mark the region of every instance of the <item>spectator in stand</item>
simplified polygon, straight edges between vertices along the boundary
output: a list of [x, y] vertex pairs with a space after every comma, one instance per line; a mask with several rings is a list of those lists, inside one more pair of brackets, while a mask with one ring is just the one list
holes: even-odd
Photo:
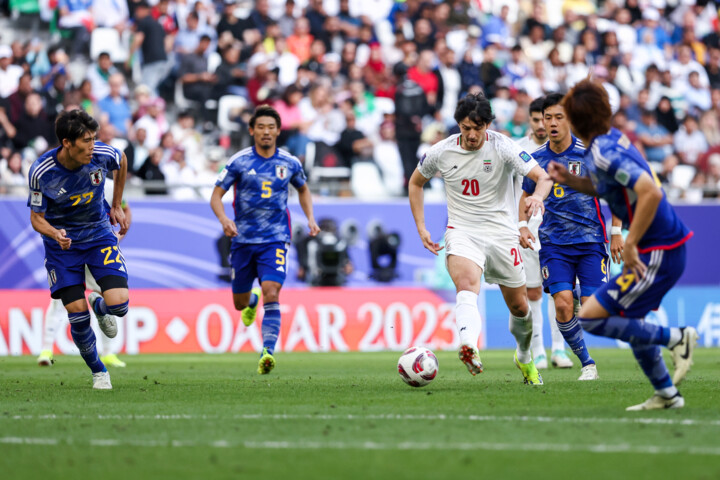
[[38, 148], [38, 150], [43, 151], [49, 146], [54, 146], [57, 142], [55, 135], [53, 122], [47, 118], [47, 115], [43, 108], [42, 99], [39, 94], [33, 92], [26, 97], [24, 111], [19, 118], [15, 125], [18, 134], [12, 139], [16, 149], [20, 150], [28, 146], [32, 146], [40, 138], [44, 144], [44, 148]]
[[154, 98], [146, 107], [146, 112], [134, 125], [135, 130], [143, 129], [146, 132], [144, 144], [148, 149], [153, 149], [159, 146], [162, 135], [167, 131], [167, 124], [161, 116], [162, 108], [164, 102], [159, 98]]
[[392, 120], [386, 119], [380, 125], [380, 140], [374, 143], [373, 158], [381, 173], [386, 192], [390, 195], [399, 197], [403, 195], [404, 187], [404, 169], [403, 164], [395, 134], [395, 126]]
[[502, 73], [500, 69], [496, 64], [497, 46], [493, 45], [489, 45], [486, 49], [484, 59], [480, 66], [480, 73], [481, 85], [488, 99], [492, 99], [495, 95], [499, 85], [498, 82], [502, 77]]
[[132, 114], [130, 106], [123, 93], [127, 88], [124, 77], [121, 73], [115, 73], [109, 77], [109, 94], [98, 102], [97, 106], [102, 116], [106, 116], [109, 123], [113, 125], [117, 134], [124, 138], [128, 137], [132, 123]]
[[94, 27], [92, 8], [93, 0], [58, 0], [57, 7], [59, 14], [57, 26], [62, 30], [67, 30], [71, 32], [71, 45], [70, 54], [73, 59], [86, 56], [89, 50], [90, 37], [90, 33]]
[[207, 159], [204, 150], [203, 139], [201, 134], [197, 129], [195, 123], [195, 117], [192, 111], [186, 110], [179, 113], [175, 124], [171, 126], [170, 132], [177, 146], [183, 148], [185, 158], [190, 167], [197, 172], [203, 171], [206, 167]]
[[251, 12], [248, 18], [251, 28], [258, 30], [261, 35], [265, 36], [268, 24], [273, 21], [269, 14], [269, 5], [268, 0], [255, 0], [255, 7]]
[[301, 159], [304, 158], [308, 141], [306, 133], [310, 123], [303, 120], [299, 104], [303, 97], [302, 91], [294, 84], [286, 87], [281, 99], [274, 103], [274, 107], [282, 119], [282, 123], [281, 132], [278, 138], [278, 145], [285, 145], [291, 154]]
[[115, 0], [92, 0], [92, 16], [95, 27], [113, 28], [122, 33], [129, 25], [129, 15], [128, 2]]
[[152, 181], [155, 185], [146, 186], [145, 191], [146, 195], [167, 195], [167, 189], [165, 185], [165, 178], [160, 165], [163, 155], [163, 150], [160, 148], [154, 148], [149, 154], [147, 158], [137, 172], [137, 176], [145, 180]]
[[[103, 52], [98, 55], [97, 62], [91, 65], [86, 74], [86, 79], [90, 81], [91, 85], [93, 98], [98, 100], [103, 99], [110, 94], [110, 89], [109, 80], [111, 75], [119, 72], [114, 66], [111, 59], [110, 54], [106, 52]], [[123, 94], [127, 94], [126, 90]]]
[[[18, 150], [11, 153], [6, 162], [4, 159], [0, 160], [0, 194], [22, 196], [27, 196], [27, 187], [26, 189], [29, 168], [23, 163], [22, 153]], [[10, 185], [5, 187], [1, 184]]]
[[19, 82], [21, 77], [24, 73], [22, 67], [12, 64], [12, 50], [10, 46], [6, 45], [0, 45], [0, 106], [7, 106], [7, 98], [14, 93], [18, 88]]
[[698, 158], [710, 148], [705, 137], [698, 127], [698, 119], [688, 114], [682, 121], [682, 126], [674, 135], [674, 147], [682, 162], [689, 165], [696, 165]]
[[175, 200], [190, 200], [197, 199], [198, 195], [194, 188], [196, 182], [197, 172], [186, 162], [185, 149], [179, 145], [171, 151], [170, 160], [160, 165], [166, 183], [170, 189], [170, 196]]
[[292, 35], [294, 31], [295, 23], [296, 19], [295, 10], [296, 4], [294, 0], [286, 0], [285, 5], [284, 11], [281, 17], [277, 20], [282, 36], [286, 38]]
[[351, 167], [356, 161], [372, 161], [373, 151], [373, 142], [361, 131], [356, 128], [356, 114], [351, 110], [345, 113], [346, 127], [341, 134], [336, 146], [341, 162], [340, 166]]
[[324, 144], [331, 147], [335, 145], [339, 139], [341, 133], [345, 128], [345, 122], [343, 114], [336, 108], [326, 86], [322, 84], [318, 84], [312, 87], [308, 97], [302, 99], [299, 104], [303, 122], [309, 124], [307, 132], [307, 136], [310, 141]]
[[416, 65], [410, 67], [407, 74], [407, 78], [413, 81], [420, 86], [425, 93], [428, 105], [435, 106], [437, 100], [437, 96], [439, 84], [438, 79], [433, 70], [435, 59], [435, 53], [431, 50], [420, 51]]
[[404, 63], [399, 63], [394, 68], [394, 74], [401, 82], [397, 90], [395, 98], [395, 132], [398, 148], [402, 159], [405, 181], [404, 186], [407, 192], [407, 184], [418, 163], [417, 151], [420, 145], [420, 139], [422, 131], [422, 120], [424, 116], [433, 113], [433, 109], [428, 103], [427, 96], [421, 87], [407, 75], [408, 71]]
[[672, 148], [673, 138], [666, 128], [658, 124], [654, 112], [647, 110], [643, 110], [641, 114], [641, 120], [636, 129], [637, 134], [646, 154], [647, 160], [651, 162], [662, 163], [663, 159], [672, 152]]
[[700, 77], [698, 72], [693, 71], [688, 74], [687, 85], [684, 90], [685, 98], [687, 102], [688, 111], [693, 114], [697, 114], [703, 111], [711, 109], [712, 103], [710, 90], [700, 84]]
[[287, 38], [287, 48], [298, 60], [301, 64], [307, 62], [310, 57], [310, 48], [314, 38], [310, 33], [310, 24], [307, 18], [300, 17], [296, 20], [294, 34]]
[[[212, 98], [213, 91], [217, 82], [217, 75], [208, 71], [208, 61], [205, 53], [208, 49], [212, 39], [207, 35], [203, 35], [195, 48], [194, 52], [183, 55], [181, 61], [178, 71], [179, 79], [183, 86], [183, 93], [185, 97], [199, 103], [204, 112], [208, 111], [204, 106], [206, 101]], [[206, 116], [206, 122], [210, 118]]]
[[498, 36], [502, 38], [509, 38], [510, 29], [508, 20], [509, 10], [509, 6], [506, 4], [501, 7], [500, 12], [498, 16], [493, 15], [489, 16], [488, 20], [482, 27], [482, 41], [483, 47], [487, 48], [488, 45], [495, 43], [490, 41], [490, 36]]
[[149, 7], [145, 0], [141, 0], [135, 4], [135, 19], [133, 43], [131, 47], [131, 55], [140, 50], [142, 54], [142, 64], [141, 68], [142, 84], [146, 85], [156, 95], [158, 86], [169, 73], [170, 64], [167, 56], [165, 42], [166, 34], [164, 29], [159, 22], [151, 17]]
[[214, 73], [217, 79], [212, 97], [218, 99], [224, 95], [238, 95], [248, 99], [248, 94], [246, 86], [247, 82], [246, 69], [246, 65], [240, 61], [240, 55], [241, 51], [238, 43], [234, 43], [222, 50], [222, 60]]
[[33, 92], [32, 83], [32, 75], [29, 73], [23, 73], [19, 81], [17, 90], [11, 95], [8, 98], [9, 115], [8, 116], [11, 122], [16, 123], [24, 112], [25, 110], [25, 101], [28, 95]]
[[435, 72], [439, 82], [437, 103], [440, 116], [445, 125], [450, 126], [456, 123], [453, 118], [456, 105], [462, 89], [462, 80], [460, 74], [455, 66], [455, 52], [451, 49], [446, 47], [441, 50], [439, 57], [440, 62]]
[[663, 126], [671, 135], [678, 131], [679, 126], [673, 106], [669, 98], [665, 96], [663, 96], [656, 107], [655, 116], [659, 125]]

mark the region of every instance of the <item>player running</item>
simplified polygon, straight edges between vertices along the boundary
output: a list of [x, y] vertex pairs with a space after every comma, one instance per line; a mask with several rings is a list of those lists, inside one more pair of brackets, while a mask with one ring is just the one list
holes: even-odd
[[461, 343], [459, 357], [473, 376], [484, 371], [477, 348], [481, 324], [477, 301], [483, 272], [487, 283], [498, 283], [510, 312], [510, 330], [518, 343], [514, 359], [527, 384], [542, 385], [542, 379], [533, 362], [530, 346], [532, 335], [532, 316], [529, 309], [525, 284], [525, 276], [515, 220], [516, 198], [514, 174], [531, 177], [539, 185], [535, 193], [526, 200], [527, 211], [543, 211], [543, 200], [549, 193], [552, 183], [547, 174], [528, 153], [519, 148], [510, 138], [487, 129], [494, 118], [489, 101], [483, 95], [468, 95], [458, 103], [454, 117], [460, 128], [461, 133], [449, 137], [433, 146], [421, 159], [409, 182], [409, 200], [417, 229], [424, 246], [435, 255], [442, 249], [425, 227], [423, 185], [439, 172], [445, 183], [448, 208], [448, 224], [445, 236], [447, 251], [446, 265], [457, 291], [456, 321]]
[[[531, 248], [522, 248], [522, 256], [526, 274], [528, 298], [533, 321], [533, 337], [531, 343], [531, 348], [536, 368], [541, 369], [548, 369], [548, 362], [544, 347], [543, 330], [543, 318], [542, 305], [543, 297], [542, 280], [540, 268], [539, 253]], [[515, 142], [524, 150], [532, 153], [544, 145], [548, 139], [548, 135], [544, 125], [543, 116], [543, 107], [544, 97], [538, 97], [529, 104], [529, 118], [530, 134]], [[548, 301], [548, 315], [552, 341], [550, 359], [553, 366], [560, 368], [571, 368], [574, 364], [565, 351], [565, 341], [557, 326], [556, 322], [552, 320], [555, 316], [554, 302]], [[522, 193], [521, 185], [524, 177], [518, 177], [518, 193]], [[520, 209], [524, 211], [524, 205], [518, 201]]]
[[[300, 160], [275, 146], [280, 131], [281, 120], [277, 111], [266, 105], [258, 106], [249, 122], [249, 131], [256, 145], [240, 151], [231, 157], [219, 176], [212, 194], [210, 204], [221, 225], [226, 236], [232, 237], [231, 253], [233, 302], [236, 309], [241, 312], [244, 324], [249, 327], [255, 320], [257, 307], [262, 293], [264, 312], [262, 331], [264, 346], [258, 366], [258, 374], [267, 374], [276, 366], [273, 354], [280, 329], [281, 318], [279, 294], [286, 277], [287, 269], [286, 257], [290, 239], [290, 223], [287, 201], [290, 184], [297, 189], [301, 206], [308, 220], [309, 234], [314, 237], [320, 230], [314, 218], [311, 195]], [[221, 198], [234, 186], [234, 221], [227, 217]], [[259, 279], [261, 288], [251, 289], [255, 278]]]
[[[539, 229], [540, 250], [539, 255], [544, 288], [553, 298], [556, 314], [556, 321], [562, 335], [582, 364], [580, 380], [594, 380], [599, 379], [595, 362], [590, 355], [584, 341], [582, 329], [575, 316], [573, 293], [578, 278], [580, 287], [580, 299], [582, 303], [608, 280], [607, 234], [598, 199], [576, 191], [566, 185], [556, 183], [546, 201], [546, 211]], [[574, 175], [581, 175], [587, 170], [584, 144], [572, 134], [561, 102], [564, 95], [553, 93], [546, 96], [542, 107], [545, 125], [549, 133], [549, 142], [532, 154], [544, 169], [552, 161], [562, 164]], [[519, 213], [520, 223], [521, 245], [532, 248], [530, 243], [536, 240], [528, 228], [526, 212], [521, 208]], [[535, 191], [534, 181], [525, 178], [521, 202]], [[622, 248], [622, 235], [613, 237], [614, 252], [619, 256]], [[613, 219], [619, 226], [621, 221]]]
[[[84, 360], [91, 370], [94, 389], [112, 389], [109, 375], [97, 352], [95, 336], [90, 325], [90, 316], [85, 295], [85, 265], [99, 284], [102, 295], [91, 296], [91, 305], [98, 319], [101, 330], [110, 338], [116, 335], [117, 327], [113, 316], [123, 317], [128, 311], [128, 275], [124, 259], [118, 246], [118, 238], [110, 225], [120, 224], [119, 235], [125, 235], [129, 226], [121, 205], [127, 170], [127, 158], [118, 150], [95, 140], [99, 123], [81, 109], [61, 112], [56, 121], [55, 131], [61, 146], [45, 153], [34, 162], [29, 173], [30, 191], [28, 205], [31, 209], [31, 224], [42, 236], [45, 249], [45, 263], [52, 298], [61, 299], [68, 313], [72, 338]], [[108, 171], [115, 171], [112, 203], [108, 208], [104, 193], [104, 185]]]
[[[630, 411], [684, 407], [684, 399], [676, 387], [685, 377], [691, 365], [698, 332], [693, 327], [679, 328], [662, 327], [642, 321], [646, 314], [659, 306], [663, 297], [681, 276], [685, 266], [685, 244], [692, 234], [675, 213], [647, 162], [621, 131], [610, 127], [612, 113], [605, 88], [588, 80], [583, 80], [569, 91], [562, 104], [574, 130], [587, 146], [586, 155], [589, 177], [573, 175], [562, 163], [551, 162], [547, 169], [554, 181], [570, 186], [574, 190], [601, 197], [607, 201], [612, 211], [629, 229], [623, 252], [624, 262], [623, 272], [598, 289], [581, 308], [578, 320], [587, 332], [629, 342], [637, 361], [655, 389], [654, 395], [645, 402], [626, 408]], [[660, 345], [667, 346], [671, 351], [676, 371], [671, 379], [661, 354]]]

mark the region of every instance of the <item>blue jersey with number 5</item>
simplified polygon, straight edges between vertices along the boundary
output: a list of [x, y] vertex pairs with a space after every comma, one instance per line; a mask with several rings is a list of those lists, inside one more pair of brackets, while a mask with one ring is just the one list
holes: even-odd
[[238, 235], [232, 239], [234, 243], [256, 244], [274, 242], [289, 242], [291, 237], [290, 220], [287, 204], [290, 183], [296, 188], [302, 187], [307, 181], [299, 159], [279, 148], [271, 158], [265, 158], [257, 154], [255, 147], [249, 147], [232, 156], [218, 178], [215, 185], [225, 190], [234, 187], [233, 204]]
[[[596, 137], [586, 151], [590, 177], [598, 195], [607, 201], [613, 213], [621, 219], [625, 228], [629, 228], [634, 216], [637, 203], [637, 196], [634, 190], [634, 185], [643, 174], [647, 174], [660, 187], [659, 181], [647, 162], [624, 134], [613, 127], [607, 134]], [[693, 235], [675, 213], [664, 193], [650, 226], [638, 243], [638, 250], [642, 253], [658, 249], [663, 250], [678, 247]]]
[[[44, 213], [47, 221], [56, 229], [65, 229], [68, 237], [75, 243], [91, 242], [112, 233], [112, 228], [107, 213], [109, 209], [104, 197], [104, 186], [108, 172], [119, 168], [122, 156], [119, 150], [100, 142], [95, 142], [92, 158], [89, 164], [74, 170], [68, 170], [56, 159], [61, 147], [48, 151], [33, 162], [29, 172], [29, 196], [27, 205], [36, 213]], [[51, 241], [44, 237], [44, 241]]]

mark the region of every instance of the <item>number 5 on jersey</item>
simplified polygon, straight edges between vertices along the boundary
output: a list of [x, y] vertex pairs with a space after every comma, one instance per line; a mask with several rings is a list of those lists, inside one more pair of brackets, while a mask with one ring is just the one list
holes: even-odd
[[263, 181], [261, 186], [262, 190], [261, 198], [270, 198], [272, 194], [272, 190], [271, 187], [272, 181]]

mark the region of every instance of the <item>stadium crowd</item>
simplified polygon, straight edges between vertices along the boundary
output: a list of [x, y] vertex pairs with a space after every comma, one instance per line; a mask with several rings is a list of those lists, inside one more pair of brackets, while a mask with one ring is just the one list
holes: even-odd
[[28, 169], [37, 156], [56, 144], [52, 123], [61, 110], [82, 107], [101, 122], [98, 139], [124, 150], [129, 160], [130, 185], [143, 194], [168, 194], [177, 199], [208, 198], [215, 176], [230, 154], [251, 142], [245, 124], [255, 106], [270, 102], [283, 118], [281, 144], [303, 161], [312, 185], [332, 194], [383, 197], [406, 196], [407, 181], [424, 150], [457, 128], [453, 115], [457, 100], [466, 93], [481, 91], [491, 100], [496, 119], [493, 128], [519, 140], [528, 133], [528, 106], [533, 99], [553, 91], [562, 93], [590, 74], [603, 81], [615, 113], [614, 122], [647, 157], [673, 200], [697, 202], [720, 193], [720, 33], [717, 4], [707, 0], [497, 0], [404, 1], [382, 0], [198, 0], [159, 0], [150, 5], [144, 0], [0, 0], [0, 105], [0, 194], [25, 195]]

